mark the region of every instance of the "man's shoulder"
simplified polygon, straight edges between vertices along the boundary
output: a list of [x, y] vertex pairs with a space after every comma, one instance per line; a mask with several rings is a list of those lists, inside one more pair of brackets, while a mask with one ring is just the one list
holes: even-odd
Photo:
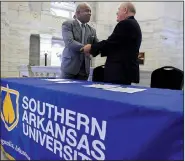
[[67, 20], [62, 23], [64, 25], [70, 24], [73, 24], [75, 20]]
[[122, 21], [121, 21], [116, 25], [121, 26], [126, 26], [124, 27], [134, 26], [139, 23], [137, 21], [136, 19], [126, 19]]

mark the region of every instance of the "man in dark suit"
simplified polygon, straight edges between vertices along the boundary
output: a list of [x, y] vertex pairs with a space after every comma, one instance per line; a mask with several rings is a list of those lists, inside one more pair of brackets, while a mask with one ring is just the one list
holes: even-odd
[[65, 45], [62, 56], [61, 69], [61, 78], [66, 79], [70, 79], [87, 80], [88, 78], [89, 73], [90, 69], [90, 57], [89, 55], [85, 55], [79, 51], [86, 44], [92, 44], [96, 42], [98, 42], [98, 40], [96, 36], [96, 32], [94, 28], [93, 28], [87, 24], [90, 20], [91, 15], [91, 11], [90, 6], [86, 3], [82, 3], [77, 6], [75, 15], [73, 20], [69, 20], [64, 22], [62, 25], [62, 35]]
[[117, 19], [118, 23], [115, 28], [113, 32], [108, 38], [108, 39], [91, 45], [89, 44], [82, 48], [81, 52], [82, 50], [87, 56], [89, 52], [92, 56], [97, 56], [100, 52], [102, 57], [103, 56], [107, 56], [107, 59], [105, 64], [104, 75], [104, 82], [114, 83], [119, 84], [125, 84], [129, 85], [133, 82], [134, 83], [139, 83], [139, 70], [138, 55], [142, 39], [142, 35], [140, 27], [137, 21], [136, 21], [134, 17], [136, 13], [136, 12], [135, 8], [133, 4], [129, 2], [128, 2], [121, 4], [118, 10], [117, 15]]

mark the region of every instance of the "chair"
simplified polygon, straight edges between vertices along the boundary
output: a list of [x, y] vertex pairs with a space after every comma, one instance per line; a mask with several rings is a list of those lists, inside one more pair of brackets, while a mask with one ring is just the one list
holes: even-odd
[[183, 71], [174, 67], [170, 66], [167, 66], [160, 68], [153, 71], [151, 75], [151, 83], [150, 87], [153, 88], [160, 88], [167, 89], [182, 90], [183, 84], [183, 79], [184, 75]]
[[103, 82], [104, 80], [104, 65], [100, 65], [102, 66], [99, 66], [95, 68], [94, 68], [92, 77], [92, 81], [97, 82]]

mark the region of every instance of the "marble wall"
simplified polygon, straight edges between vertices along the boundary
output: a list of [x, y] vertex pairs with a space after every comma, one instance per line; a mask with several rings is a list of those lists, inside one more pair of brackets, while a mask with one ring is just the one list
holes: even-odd
[[[145, 64], [141, 66], [141, 70], [153, 70], [159, 67], [166, 65], [171, 65], [183, 69], [183, 2], [139, 2], [133, 1], [136, 8], [136, 16], [135, 16], [139, 23], [141, 27], [143, 38], [140, 50], [141, 52], [145, 52]], [[96, 19], [97, 25], [97, 34], [100, 39], [106, 39], [113, 29], [116, 23], [116, 12], [120, 2], [107, 2], [105, 3], [101, 2], [97, 2], [97, 15]], [[96, 61], [96, 66], [105, 63], [105, 58], [97, 57], [95, 63]]]
[[[51, 40], [53, 36], [61, 38], [61, 23], [67, 19], [52, 15], [50, 11], [50, 2], [2, 2], [1, 6], [1, 77], [18, 76], [18, 66], [21, 64], [29, 64], [29, 54], [30, 34], [40, 34], [40, 65], [44, 65], [44, 53], [47, 51], [50, 56], [51, 51]], [[171, 65], [176, 66], [182, 69], [183, 67], [183, 21], [182, 23], [183, 15], [183, 7], [181, 2], [132, 2], [135, 3], [137, 12], [136, 17], [139, 22], [140, 23], [143, 35], [143, 41], [141, 47], [141, 51], [145, 52], [146, 57], [145, 64], [140, 68], [143, 70], [151, 70], [164, 65]], [[98, 37], [100, 40], [105, 39], [111, 34], [116, 24], [116, 12], [120, 2], [89, 2], [92, 7], [92, 18], [90, 24], [96, 28]], [[104, 64], [105, 58], [96, 57], [93, 61], [93, 65], [96, 66]], [[51, 57], [49, 56], [49, 62], [51, 61]]]

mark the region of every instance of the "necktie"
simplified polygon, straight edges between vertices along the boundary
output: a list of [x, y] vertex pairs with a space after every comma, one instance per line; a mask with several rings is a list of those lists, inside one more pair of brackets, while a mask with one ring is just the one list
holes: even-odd
[[82, 44], [86, 43], [85, 42], [85, 24], [81, 24], [82, 30]]

